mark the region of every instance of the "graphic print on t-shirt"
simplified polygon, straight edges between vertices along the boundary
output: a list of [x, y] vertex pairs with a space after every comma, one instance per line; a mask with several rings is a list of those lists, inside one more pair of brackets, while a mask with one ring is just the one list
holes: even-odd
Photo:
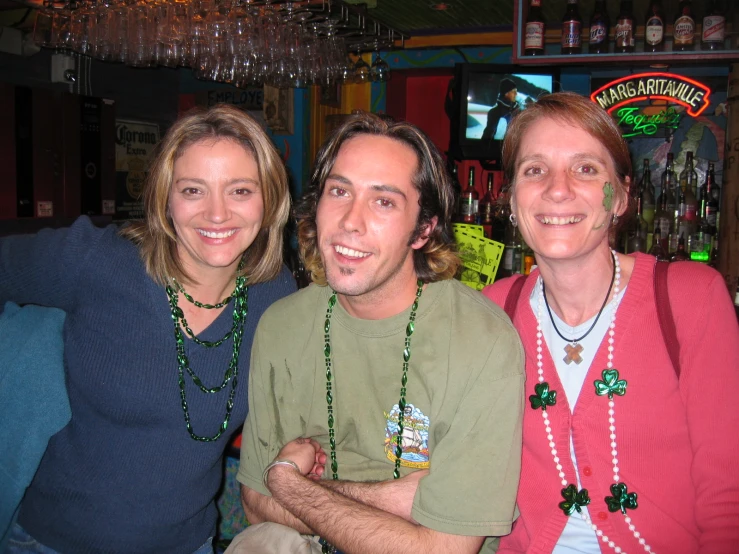
[[[403, 430], [401, 438], [402, 453], [400, 465], [416, 469], [426, 469], [430, 467], [428, 445], [428, 433], [430, 425], [429, 418], [412, 404], [406, 404], [403, 414]], [[396, 459], [395, 451], [397, 446], [399, 405], [395, 404], [389, 412], [384, 412], [386, 423], [384, 446], [387, 458], [394, 463]]]

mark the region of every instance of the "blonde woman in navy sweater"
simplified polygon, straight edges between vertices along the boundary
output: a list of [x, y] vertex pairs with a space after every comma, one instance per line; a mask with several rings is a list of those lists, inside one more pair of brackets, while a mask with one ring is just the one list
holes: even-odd
[[221, 482], [222, 458], [230, 436], [243, 422], [247, 413], [246, 386], [253, 331], [261, 314], [271, 303], [295, 290], [293, 279], [282, 264], [282, 232], [289, 213], [287, 178], [281, 159], [261, 127], [242, 111], [223, 106], [181, 117], [162, 140], [144, 191], [145, 220], [122, 228], [97, 228], [84, 216], [67, 229], [42, 231], [35, 235], [10, 237], [0, 240], [0, 306], [7, 300], [62, 308], [67, 314], [64, 332], [66, 378], [72, 413], [71, 422], [52, 438], [22, 505], [9, 545], [9, 552], [211, 553], [217, 518], [215, 497]]

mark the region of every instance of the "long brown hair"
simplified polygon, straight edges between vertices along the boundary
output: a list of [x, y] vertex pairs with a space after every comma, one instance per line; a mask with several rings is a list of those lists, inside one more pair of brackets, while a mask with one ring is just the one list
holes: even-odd
[[165, 284], [172, 278], [185, 282], [193, 280], [186, 273], [178, 256], [175, 231], [168, 208], [175, 161], [193, 144], [206, 140], [232, 140], [253, 155], [258, 167], [261, 192], [264, 202], [264, 214], [261, 228], [254, 241], [244, 253], [244, 272], [251, 284], [267, 281], [278, 274], [282, 261], [283, 229], [289, 216], [290, 202], [286, 170], [278, 152], [260, 125], [243, 111], [223, 103], [206, 110], [195, 109], [176, 121], [158, 145], [143, 191], [144, 219], [124, 227], [120, 234], [137, 244], [148, 274], [158, 283]]
[[317, 242], [316, 212], [326, 179], [333, 167], [341, 147], [349, 139], [364, 134], [390, 138], [408, 146], [415, 152], [418, 160], [417, 168], [413, 183], [419, 194], [420, 212], [409, 245], [421, 237], [434, 217], [438, 220], [426, 243], [422, 248], [413, 251], [414, 270], [418, 278], [425, 282], [432, 282], [452, 278], [455, 274], [460, 263], [452, 233], [451, 219], [454, 209], [454, 197], [451, 182], [438, 149], [422, 131], [413, 125], [405, 122], [389, 122], [371, 113], [363, 113], [352, 117], [335, 131], [319, 151], [309, 187], [297, 205], [295, 211], [298, 227], [299, 248], [306, 268], [310, 273], [313, 281], [321, 285], [326, 285], [326, 277]]

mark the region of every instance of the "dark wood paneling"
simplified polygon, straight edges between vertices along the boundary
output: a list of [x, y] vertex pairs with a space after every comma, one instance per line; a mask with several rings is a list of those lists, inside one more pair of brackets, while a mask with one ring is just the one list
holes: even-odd
[[52, 202], [53, 212], [44, 217], [53, 217], [61, 207], [54, 199], [55, 190], [60, 183], [59, 176], [55, 177], [54, 170], [54, 153], [55, 147], [53, 129], [59, 117], [54, 111], [53, 98], [53, 91], [42, 89], [32, 89], [33, 128], [33, 163], [34, 167], [33, 180], [34, 213], [35, 217], [40, 217], [39, 208], [39, 202]]
[[80, 97], [72, 94], [64, 93], [60, 98], [62, 124], [58, 126], [59, 143], [61, 147], [61, 160], [63, 175], [64, 205], [64, 215], [71, 218], [79, 216], [81, 208], [81, 201], [80, 184], [81, 180], [80, 169], [80, 119], [81, 115], [80, 104]]
[[16, 175], [15, 162], [16, 158], [15, 143], [15, 86], [8, 84], [0, 83], [0, 219], [16, 218], [16, 204], [17, 200], [16, 189]]
[[116, 190], [115, 176], [115, 130], [116, 104], [112, 102], [103, 101], [101, 128], [101, 196], [103, 201], [109, 200], [114, 203]]

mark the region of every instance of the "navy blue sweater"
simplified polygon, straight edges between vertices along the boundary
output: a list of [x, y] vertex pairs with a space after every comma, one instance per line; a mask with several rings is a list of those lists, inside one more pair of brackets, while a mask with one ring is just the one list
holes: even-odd
[[[194, 441], [186, 429], [179, 393], [173, 321], [164, 288], [148, 278], [135, 245], [117, 235], [115, 228], [98, 229], [84, 216], [68, 229], [42, 231], [35, 235], [9, 237], [0, 240], [0, 305], [7, 300], [61, 308], [67, 312], [64, 330], [66, 378], [72, 413], [71, 422], [53, 437], [21, 507], [19, 523], [40, 542], [63, 553], [191, 553], [216, 532], [217, 509], [213, 501], [221, 482], [223, 456], [228, 437], [209, 443]], [[274, 281], [249, 287], [248, 312], [240, 354], [237, 392], [228, 434], [236, 431], [246, 418], [249, 357], [254, 331], [261, 314], [272, 302], [296, 290], [291, 274], [285, 268]], [[193, 430], [197, 435], [215, 435], [223, 419], [230, 385], [216, 395], [199, 392], [187, 376], [186, 390]], [[202, 348], [187, 338], [186, 351], [193, 369], [208, 387], [220, 384], [232, 353], [231, 340], [214, 349]], [[232, 303], [198, 338], [212, 341], [221, 338], [232, 325]]]

